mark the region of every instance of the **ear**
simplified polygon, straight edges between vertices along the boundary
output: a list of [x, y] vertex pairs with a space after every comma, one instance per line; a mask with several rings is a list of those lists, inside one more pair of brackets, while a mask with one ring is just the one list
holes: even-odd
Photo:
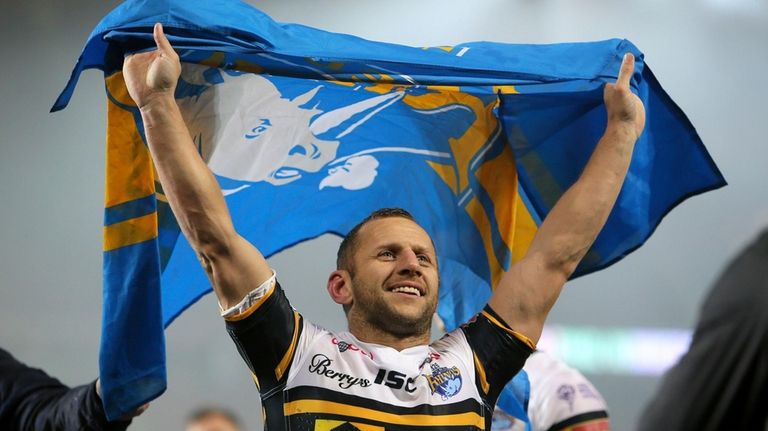
[[331, 273], [328, 280], [327, 289], [333, 301], [341, 305], [350, 305], [353, 301], [353, 295], [351, 287], [351, 278], [346, 270], [336, 270]]

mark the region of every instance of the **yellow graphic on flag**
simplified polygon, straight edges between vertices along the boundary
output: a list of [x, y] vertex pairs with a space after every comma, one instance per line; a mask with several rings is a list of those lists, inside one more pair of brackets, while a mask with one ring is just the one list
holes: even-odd
[[[106, 209], [155, 194], [155, 180], [154, 169], [149, 152], [137, 128], [133, 113], [118, 105], [135, 106], [127, 91], [122, 73], [118, 72], [105, 79], [107, 88], [112, 99], [108, 99], [105, 204]], [[157, 237], [158, 232], [156, 215], [154, 213], [104, 226], [103, 250], [107, 251], [142, 242]]]

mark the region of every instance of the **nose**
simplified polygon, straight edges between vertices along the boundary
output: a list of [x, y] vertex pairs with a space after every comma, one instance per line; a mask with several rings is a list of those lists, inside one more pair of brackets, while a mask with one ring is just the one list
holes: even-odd
[[401, 275], [421, 276], [422, 270], [418, 257], [414, 251], [410, 249], [405, 249], [400, 255], [398, 262], [399, 265], [398, 272]]

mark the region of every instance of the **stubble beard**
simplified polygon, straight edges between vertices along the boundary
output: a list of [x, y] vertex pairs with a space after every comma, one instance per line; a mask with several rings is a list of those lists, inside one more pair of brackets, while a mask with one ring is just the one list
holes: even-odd
[[398, 311], [392, 304], [387, 301], [383, 290], [375, 291], [381, 287], [374, 287], [358, 284], [353, 281], [360, 289], [365, 289], [366, 294], [362, 301], [356, 301], [355, 307], [359, 308], [358, 312], [366, 323], [380, 330], [400, 338], [416, 337], [428, 334], [431, 329], [432, 319], [437, 304], [427, 304], [423, 313], [417, 316], [412, 316]]

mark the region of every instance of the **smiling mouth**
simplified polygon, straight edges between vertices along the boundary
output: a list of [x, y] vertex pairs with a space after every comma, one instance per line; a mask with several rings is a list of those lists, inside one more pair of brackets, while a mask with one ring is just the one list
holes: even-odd
[[397, 286], [391, 289], [390, 288], [390, 292], [401, 293], [409, 295], [414, 296], [420, 297], [423, 296], [421, 291], [418, 288], [410, 286]]

